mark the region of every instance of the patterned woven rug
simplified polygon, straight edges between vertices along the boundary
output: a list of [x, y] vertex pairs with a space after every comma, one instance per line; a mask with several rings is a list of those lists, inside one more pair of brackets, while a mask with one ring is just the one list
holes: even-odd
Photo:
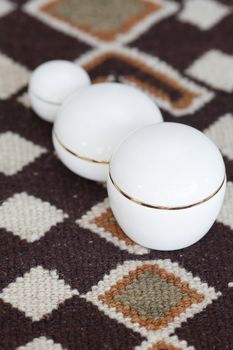
[[[187, 0], [183, 1], [144, 0], [0, 0], [0, 242], [0, 350], [190, 350], [233, 349], [233, 114], [232, 94], [233, 88], [233, 0]], [[139, 246], [127, 238], [117, 225], [109, 208], [106, 191], [103, 185], [83, 179], [69, 172], [57, 159], [51, 143], [51, 125], [36, 117], [30, 108], [27, 92], [27, 84], [31, 71], [42, 62], [59, 58], [71, 60], [82, 65], [89, 73], [93, 82], [114, 81], [135, 85], [148, 93], [160, 107], [166, 121], [181, 122], [198, 128], [215, 141], [222, 152], [227, 168], [228, 183], [225, 204], [216, 222], [204, 239], [187, 249], [174, 252], [153, 251]]]

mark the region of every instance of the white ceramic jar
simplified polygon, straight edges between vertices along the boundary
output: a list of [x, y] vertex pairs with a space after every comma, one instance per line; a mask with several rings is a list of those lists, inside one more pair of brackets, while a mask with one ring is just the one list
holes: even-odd
[[174, 250], [184, 248], [196, 242], [205, 235], [213, 224], [221, 208], [224, 196], [226, 183], [225, 167], [222, 156], [215, 144], [199, 131], [191, 127], [182, 124], [166, 122], [146, 127], [130, 135], [115, 151], [111, 160], [107, 185], [111, 208], [119, 224], [123, 230], [131, 239], [145, 247], [160, 250]]
[[59, 111], [54, 125], [53, 134], [53, 142], [57, 153], [62, 162], [73, 172], [88, 179], [99, 181], [106, 181], [108, 173], [109, 163], [112, 153], [113, 148], [124, 138], [131, 132], [150, 124], [162, 121], [162, 117], [158, 108], [155, 104], [146, 94], [135, 88], [125, 85], [117, 83], [100, 83], [84, 88], [70, 98]]
[[29, 96], [32, 107], [36, 114], [46, 121], [53, 122], [59, 108], [65, 100], [68, 97], [81, 87], [85, 87], [91, 83], [88, 75], [84, 69], [72, 62], [64, 60], [54, 60], [42, 64], [35, 69], [32, 74], [29, 85]]

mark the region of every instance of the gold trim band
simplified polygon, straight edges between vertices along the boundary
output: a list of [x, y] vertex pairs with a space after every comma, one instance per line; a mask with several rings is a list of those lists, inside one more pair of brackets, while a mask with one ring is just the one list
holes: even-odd
[[72, 151], [65, 146], [60, 140], [57, 136], [54, 130], [53, 129], [53, 134], [55, 138], [62, 148], [63, 148], [68, 152], [74, 156], [81, 159], [82, 160], [83, 160], [94, 163], [99, 164], [109, 164], [109, 161], [102, 161], [96, 160], [83, 156], [79, 155], [79, 154]]
[[154, 209], [165, 210], [178, 210], [191, 208], [195, 206], [199, 205], [206, 202], [216, 195], [220, 190], [224, 184], [226, 178], [225, 176], [221, 184], [217, 190], [212, 194], [204, 199], [198, 202], [188, 205], [184, 206], [170, 207], [161, 206], [151, 205], [144, 202], [138, 200], [128, 195], [119, 188], [114, 181], [112, 177], [110, 172], [109, 171], [109, 176], [112, 183], [116, 190], [129, 200], [139, 205]]

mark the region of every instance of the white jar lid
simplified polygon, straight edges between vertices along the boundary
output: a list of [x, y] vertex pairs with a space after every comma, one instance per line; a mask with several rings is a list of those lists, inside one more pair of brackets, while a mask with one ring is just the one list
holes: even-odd
[[59, 111], [54, 126], [54, 131], [55, 135], [60, 142], [67, 149], [81, 157], [100, 162], [109, 162], [114, 147], [131, 132], [151, 124], [162, 121], [161, 113], [153, 101], [145, 94], [138, 89], [125, 85], [117, 83], [100, 83], [81, 89], [78, 93], [71, 96]]
[[110, 165], [110, 174], [113, 181], [119, 190], [134, 200], [157, 207], [174, 208], [188, 206], [204, 200], [215, 193], [222, 184], [225, 176], [225, 167], [221, 154], [215, 144], [199, 131], [183, 124], [167, 122], [146, 127], [132, 134], [125, 140], [120, 145], [113, 154]]
[[69, 61], [63, 60], [52, 60], [44, 63], [35, 69], [31, 77], [29, 85], [29, 89], [32, 94], [36, 97], [40, 98], [45, 102], [57, 104], [63, 103], [65, 99], [77, 89], [81, 87], [86, 86], [90, 84], [90, 79], [88, 75], [85, 70], [74, 63]]

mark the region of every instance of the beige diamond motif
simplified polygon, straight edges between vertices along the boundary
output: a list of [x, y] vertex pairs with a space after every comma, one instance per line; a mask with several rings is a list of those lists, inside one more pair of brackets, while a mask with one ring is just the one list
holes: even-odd
[[28, 83], [29, 78], [30, 74], [28, 70], [23, 66], [4, 54], [0, 53], [0, 77], [1, 75], [0, 84], [0, 99], [5, 99], [9, 98], [12, 94], [16, 93], [17, 91]]
[[233, 115], [231, 114], [226, 114], [220, 118], [207, 129], [204, 132], [207, 136], [215, 142], [220, 149], [223, 154], [231, 160], [233, 160]]
[[24, 107], [28, 108], [32, 107], [31, 106], [30, 100], [28, 92], [25, 92], [17, 98], [17, 101], [23, 105]]
[[208, 30], [215, 26], [218, 23], [227, 15], [231, 12], [231, 9], [226, 6], [218, 1], [212, 0], [186, 0], [184, 3], [184, 8], [180, 13], [178, 17], [180, 21], [186, 22], [196, 26], [203, 30]]
[[200, 57], [196, 59], [185, 72], [193, 78], [201, 81], [209, 85], [214, 88], [224, 91], [229, 92], [229, 93], [233, 91], [233, 56], [225, 53], [219, 50], [213, 49], [206, 52]]
[[17, 347], [16, 350], [65, 350], [60, 344], [56, 343], [51, 339], [45, 338], [47, 337], [41, 336], [43, 337], [36, 338], [32, 341], [23, 346]]
[[4, 228], [9, 231], [18, 236], [22, 239], [26, 239], [29, 243], [39, 239], [54, 225], [61, 222], [69, 216], [62, 211], [49, 203], [42, 200], [26, 193], [25, 192], [15, 194], [13, 197], [8, 198], [0, 207], [0, 227]]
[[14, 175], [19, 171], [20, 171], [26, 166], [47, 151], [46, 149], [39, 146], [26, 139], [15, 133], [9, 131], [4, 133], [0, 134], [0, 147], [1, 151], [0, 158], [0, 172], [4, 173], [4, 174], [9, 176]]
[[233, 205], [233, 182], [227, 182], [226, 193], [223, 206], [221, 211], [217, 219], [217, 221], [222, 223], [227, 226], [229, 226], [232, 230], [233, 228], [233, 209], [232, 211]]
[[1, 0], [0, 7], [0, 17], [3, 16], [4, 16], [8, 14], [14, 10], [15, 6], [16, 5], [11, 2], [12, 1], [6, 0]]
[[11, 283], [4, 289], [0, 295], [0, 297], [4, 302], [9, 303], [14, 307], [25, 313], [26, 316], [31, 318], [33, 321], [37, 321], [41, 319], [46, 315], [50, 313], [66, 300], [70, 298], [74, 295], [78, 295], [79, 294], [77, 290], [72, 290], [69, 285], [65, 284], [64, 280], [60, 279], [55, 270], [49, 271], [41, 266], [37, 266], [26, 273], [22, 277], [18, 277], [15, 281]]

